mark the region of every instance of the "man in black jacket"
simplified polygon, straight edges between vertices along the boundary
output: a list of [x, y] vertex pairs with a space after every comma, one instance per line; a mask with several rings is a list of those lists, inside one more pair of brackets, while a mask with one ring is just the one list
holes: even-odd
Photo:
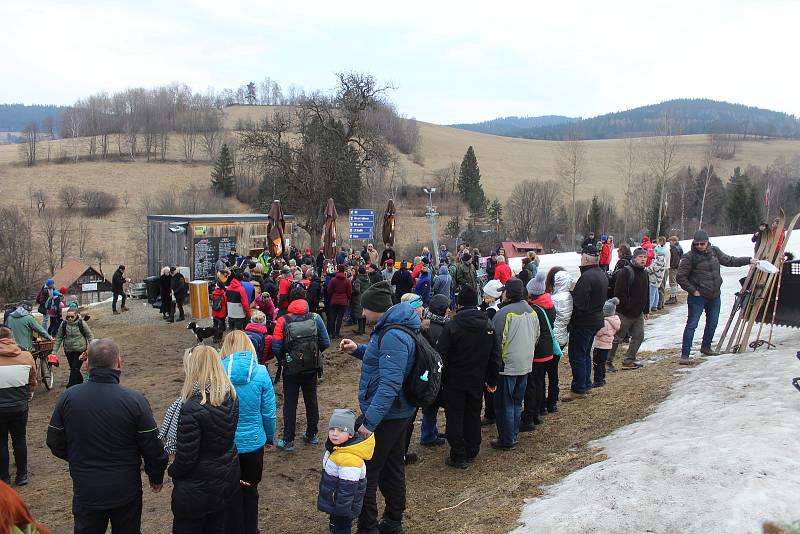
[[47, 432], [47, 445], [55, 456], [68, 462], [73, 483], [73, 510], [75, 533], [104, 533], [110, 520], [113, 534], [136, 534], [140, 532], [142, 505], [142, 493], [140, 467], [142, 458], [152, 491], [157, 493], [161, 490], [168, 457], [157, 435], [157, 427], [149, 404], [142, 394], [119, 385], [121, 362], [118, 346], [110, 339], [99, 339], [90, 344], [88, 352], [89, 380], [66, 390], [57, 402]]
[[457, 310], [454, 318], [446, 323], [436, 347], [443, 360], [443, 397], [447, 421], [446, 434], [451, 450], [445, 462], [451, 467], [466, 469], [478, 455], [481, 441], [481, 412], [484, 388], [491, 392], [496, 390], [500, 356], [498, 341], [491, 323], [484, 312], [476, 307], [477, 294], [467, 285], [460, 289]]
[[112, 277], [112, 291], [113, 295], [112, 302], [112, 311], [114, 315], [119, 314], [117, 307], [118, 296], [122, 298], [121, 309], [123, 311], [129, 311], [125, 304], [126, 304], [126, 296], [123, 287], [124, 283], [130, 282], [130, 279], [124, 277], [125, 270], [125, 266], [120, 264], [118, 268], [114, 273]]
[[[171, 284], [171, 289], [174, 296], [174, 302], [171, 308], [170, 319], [169, 317], [168, 322], [175, 322], [175, 317], [176, 306], [180, 313], [178, 321], [183, 321], [185, 318], [183, 306], [185, 300], [188, 295], [188, 285], [182, 273], [173, 265], [170, 269], [170, 273], [172, 277]], [[241, 271], [237, 271], [238, 275], [241, 276]]]
[[581, 257], [581, 274], [573, 290], [573, 312], [569, 327], [569, 344], [568, 355], [573, 377], [570, 391], [562, 397], [562, 401], [568, 402], [585, 397], [586, 392], [591, 388], [591, 371], [592, 367], [591, 348], [595, 334], [604, 324], [603, 307], [607, 298], [608, 286], [608, 276], [599, 267], [599, 256], [595, 246], [589, 243]]
[[393, 261], [397, 258], [394, 249], [393, 251], [392, 245], [387, 243], [381, 255], [380, 261], [380, 265], [385, 266], [387, 261], [391, 260]]
[[640, 346], [644, 338], [644, 321], [648, 318], [649, 310], [649, 278], [644, 269], [647, 261], [647, 250], [638, 247], [634, 252], [630, 265], [626, 266], [617, 273], [614, 290], [614, 296], [618, 298], [620, 302], [617, 306], [617, 314], [620, 319], [620, 328], [616, 334], [607, 358], [607, 366], [609, 370], [614, 371], [613, 360], [620, 342], [629, 335], [630, 340], [627, 352], [622, 365], [622, 369], [636, 369], [642, 366], [635, 361]]
[[680, 363], [684, 364], [688, 363], [694, 335], [702, 312], [706, 313], [706, 322], [700, 352], [705, 355], [713, 355], [717, 353], [710, 348], [718, 321], [721, 303], [720, 299], [722, 280], [719, 266], [735, 267], [744, 266], [749, 263], [756, 264], [757, 260], [747, 257], [735, 257], [727, 255], [717, 247], [710, 244], [708, 234], [701, 229], [694, 234], [691, 250], [681, 258], [676, 281], [689, 295], [687, 299], [688, 309], [687, 323], [683, 334], [681, 358]]

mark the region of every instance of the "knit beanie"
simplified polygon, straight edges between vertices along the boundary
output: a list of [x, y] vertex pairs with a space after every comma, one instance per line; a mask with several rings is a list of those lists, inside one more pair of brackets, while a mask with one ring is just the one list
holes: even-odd
[[477, 293], [471, 286], [467, 285], [461, 285], [459, 289], [457, 304], [462, 307], [473, 307], [477, 305]]
[[701, 229], [695, 232], [693, 238], [693, 242], [695, 243], [701, 241], [706, 241], [706, 243], [709, 239], [708, 233]]
[[483, 288], [484, 293], [487, 294], [496, 299], [501, 297], [503, 285], [499, 280], [489, 280]]
[[450, 305], [450, 298], [442, 294], [437, 294], [430, 298], [428, 307], [431, 312], [437, 315], [443, 316]]
[[525, 289], [523, 285], [522, 281], [515, 277], [508, 279], [504, 287], [504, 292], [507, 298], [512, 300], [524, 297]]
[[334, 409], [328, 425], [329, 430], [336, 428], [348, 433], [351, 436], [355, 435], [355, 427], [356, 415], [351, 409]]
[[380, 281], [367, 289], [361, 296], [361, 302], [362, 308], [379, 313], [385, 313], [392, 305], [392, 293], [391, 286], [388, 281]]
[[612, 298], [607, 300], [606, 301], [603, 307], [603, 315], [606, 317], [611, 316], [616, 314], [616, 307], [620, 301], [616, 296]]
[[545, 287], [546, 273], [540, 270], [533, 279], [529, 280], [529, 281], [526, 287], [528, 294], [534, 296], [542, 295], [545, 291]]
[[648, 253], [646, 249], [639, 247], [633, 251], [632, 258], [637, 258], [635, 257], [643, 255], [647, 256]]

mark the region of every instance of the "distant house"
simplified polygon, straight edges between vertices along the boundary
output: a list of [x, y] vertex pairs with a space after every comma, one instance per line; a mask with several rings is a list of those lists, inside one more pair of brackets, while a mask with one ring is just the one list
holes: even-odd
[[529, 251], [533, 251], [537, 254], [542, 254], [544, 251], [544, 247], [542, 243], [536, 242], [516, 242], [511, 241], [507, 242], [503, 242], [502, 245], [508, 259], [526, 256]]
[[94, 268], [76, 260], [72, 260], [65, 263], [63, 267], [54, 274], [55, 288], [68, 287], [68, 295], [76, 296], [78, 304], [82, 306], [88, 304], [102, 301], [112, 296], [112, 289], [111, 282], [102, 274]]

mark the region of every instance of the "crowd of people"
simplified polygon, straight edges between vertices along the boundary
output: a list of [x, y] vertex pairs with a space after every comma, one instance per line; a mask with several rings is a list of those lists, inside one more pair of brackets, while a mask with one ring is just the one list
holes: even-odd
[[[479, 263], [480, 251], [463, 244], [454, 252], [438, 250], [438, 262], [426, 247], [413, 261], [398, 261], [390, 245], [379, 254], [371, 244], [359, 252], [342, 248], [333, 259], [293, 251], [284, 258], [240, 258], [234, 251], [219, 263], [211, 303], [214, 325], [209, 334], [222, 348], [200, 344], [184, 355], [184, 384], [159, 427], [144, 396], [119, 385], [122, 363], [119, 349], [112, 339], [95, 339], [76, 307], [68, 308], [65, 324], [47, 329], [30, 315], [31, 304], [23, 302], [10, 314], [0, 332], [0, 479], [10, 485], [7, 433], [13, 438], [17, 485], [28, 483], [25, 432], [28, 406], [36, 384], [30, 336], [54, 337], [70, 361], [70, 383], [53, 410], [46, 441], [53, 454], [69, 463], [74, 488], [72, 509], [76, 532], [104, 532], [110, 521], [113, 533], [139, 532], [142, 510], [141, 461], [153, 492], [161, 492], [165, 472], [172, 478], [173, 532], [258, 532], [258, 486], [263, 474], [265, 449], [274, 446], [287, 455], [295, 450], [298, 403], [302, 392], [306, 420], [301, 439], [309, 447], [324, 443], [317, 509], [328, 514], [331, 533], [351, 532], [354, 521], [360, 533], [400, 533], [406, 504], [405, 467], [418, 459], [410, 446], [414, 423], [422, 410], [421, 446], [450, 446], [446, 464], [455, 469], [469, 469], [479, 458], [482, 426], [493, 425], [498, 433], [489, 445], [498, 452], [518, 448], [520, 433], [533, 432], [561, 403], [583, 399], [591, 389], [604, 386], [620, 343], [629, 344], [621, 368], [634, 369], [648, 314], [677, 300], [676, 283], [689, 293], [689, 311], [680, 363], [688, 361], [700, 313], [708, 315], [700, 352], [709, 354], [719, 309], [720, 265], [739, 266], [755, 260], [731, 257], [710, 244], [706, 232], [697, 231], [690, 251], [684, 254], [675, 238], [647, 239], [632, 252], [627, 244], [619, 245], [617, 265], [610, 267], [610, 235], [582, 245], [580, 275], [576, 281], [562, 266], [539, 271], [539, 258], [534, 252], [523, 258], [521, 272], [513, 273], [501, 248]], [[324, 371], [324, 353], [337, 338], [339, 350], [361, 360], [357, 407], [335, 408], [321, 436], [317, 384]], [[418, 361], [423, 340], [440, 355], [442, 386], [434, 402], [423, 406], [412, 402], [406, 386]], [[173, 322], [187, 283], [166, 267], [160, 279], [165, 319]], [[559, 394], [559, 360], [566, 352], [573, 375], [568, 393]], [[283, 429], [276, 429], [276, 384], [283, 388]], [[354, 325], [356, 337], [373, 328], [365, 343], [342, 336], [342, 324]], [[48, 303], [55, 292], [49, 279], [40, 294]], [[436, 427], [442, 408], [446, 419], [444, 435]], [[378, 514], [377, 489], [386, 501], [382, 516]], [[271, 360], [278, 362], [274, 374], [269, 371]]]

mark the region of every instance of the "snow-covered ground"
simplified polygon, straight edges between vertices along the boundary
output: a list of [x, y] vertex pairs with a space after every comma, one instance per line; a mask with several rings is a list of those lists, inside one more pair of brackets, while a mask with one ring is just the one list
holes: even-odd
[[[791, 384], [791, 377], [800, 376], [800, 362], [794, 356], [800, 348], [800, 331], [776, 327], [773, 339], [779, 348], [710, 358], [699, 366], [680, 370], [685, 376], [677, 382], [668, 399], [659, 405], [653, 414], [590, 444], [609, 458], [579, 470], [548, 489], [545, 496], [526, 503], [520, 519], [523, 524], [515, 533], [658, 532], [701, 532], [728, 533], [758, 532], [764, 520], [794, 521], [800, 518], [800, 394]], [[646, 324], [646, 340], [642, 350], [679, 347], [686, 313], [685, 304]], [[718, 335], [724, 326], [739, 280], [748, 268], [723, 269], [723, 303]], [[712, 237], [711, 242], [729, 254], [747, 256], [753, 254], [749, 236]], [[577, 270], [577, 253], [541, 256], [544, 269], [562, 262], [569, 271]], [[787, 249], [800, 251], [800, 231], [793, 235]], [[702, 335], [702, 320], [695, 339]]]

